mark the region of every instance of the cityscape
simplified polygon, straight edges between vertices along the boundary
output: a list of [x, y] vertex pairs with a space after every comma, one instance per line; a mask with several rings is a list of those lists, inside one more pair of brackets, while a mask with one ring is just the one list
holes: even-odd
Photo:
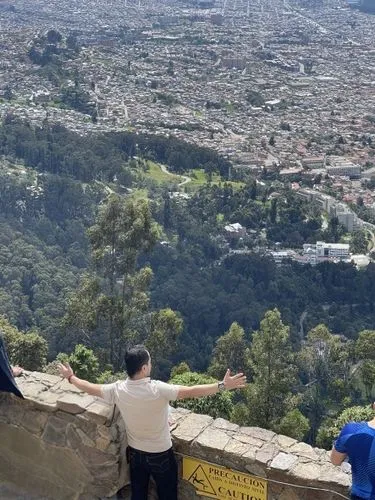
[[[237, 498], [259, 500], [333, 500], [337, 498], [374, 498], [374, 464], [375, 382], [375, 0], [0, 0], [0, 498], [37, 500], [147, 498], [150, 473], [152, 498], [181, 498]], [[367, 485], [362, 460], [370, 459]]]
[[[169, 0], [113, 1], [105, 4], [91, 0], [80, 2], [34, 2], [32, 16], [29, 3], [17, 0], [0, 2], [0, 42], [2, 49], [0, 83], [0, 112], [3, 117], [10, 112], [39, 124], [46, 119], [80, 131], [132, 130], [174, 136], [215, 150], [232, 160], [234, 173], [242, 168], [257, 175], [264, 169], [277, 170], [285, 180], [299, 173], [312, 180], [321, 174], [329, 179], [320, 183], [318, 190], [334, 189], [345, 202], [353, 202], [360, 196], [366, 206], [374, 210], [375, 194], [364, 186], [363, 179], [370, 179], [373, 173], [375, 102], [373, 73], [375, 68], [374, 29], [375, 17], [349, 7], [346, 1], [337, 0], [306, 2], [294, 0], [224, 0], [212, 2], [182, 2]], [[41, 36], [53, 29], [65, 36], [74, 36], [81, 50], [64, 61], [58, 77], [49, 64], [40, 69], [28, 55], [32, 46], [37, 47]], [[80, 89], [88, 95], [96, 117], [59, 106], [61, 88], [74, 87], [74, 78], [79, 79]]]

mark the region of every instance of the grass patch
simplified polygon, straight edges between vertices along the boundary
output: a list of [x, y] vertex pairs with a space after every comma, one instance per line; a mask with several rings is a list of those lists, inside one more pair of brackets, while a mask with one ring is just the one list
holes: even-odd
[[[203, 169], [195, 169], [189, 171], [186, 175], [190, 177], [192, 181], [185, 185], [187, 189], [196, 189], [208, 183], [209, 180], [207, 175]], [[218, 173], [213, 173], [211, 179], [211, 184], [217, 185], [226, 183], [230, 185], [235, 189], [239, 189], [245, 185], [243, 182], [227, 181], [221, 177]]]
[[144, 173], [145, 177], [151, 179], [155, 182], [159, 184], [176, 184], [181, 183], [183, 179], [178, 175], [165, 173], [157, 163], [151, 161], [147, 161], [147, 169]]
[[134, 189], [132, 193], [131, 192], [131, 197], [135, 199], [135, 200], [148, 199], [148, 190], [146, 189]]

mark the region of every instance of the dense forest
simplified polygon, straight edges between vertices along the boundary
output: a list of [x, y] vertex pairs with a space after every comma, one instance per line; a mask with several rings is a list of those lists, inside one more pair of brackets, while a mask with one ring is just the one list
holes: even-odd
[[[211, 151], [173, 139], [126, 133], [81, 136], [58, 126], [33, 127], [7, 116], [0, 130], [0, 226], [0, 329], [4, 333], [13, 362], [53, 373], [55, 359], [68, 359], [81, 376], [104, 382], [121, 376], [123, 350], [128, 343], [145, 342], [152, 353], [155, 376], [187, 384], [221, 378], [226, 367], [246, 372], [251, 383], [240, 395], [223, 394], [198, 402], [186, 402], [189, 408], [245, 424], [262, 426], [328, 447], [337, 422], [335, 416], [362, 415], [361, 410], [350, 407], [363, 404], [372, 396], [375, 379], [373, 346], [374, 340], [375, 263], [359, 271], [354, 265], [326, 263], [302, 266], [290, 261], [278, 267], [266, 252], [268, 247], [283, 245], [296, 248], [319, 239], [337, 242], [343, 230], [334, 219], [323, 229], [319, 207], [296, 198], [295, 194], [277, 181], [259, 183], [250, 178], [235, 188], [225, 181], [230, 163]], [[220, 173], [223, 180], [217, 184], [209, 183], [184, 197], [170, 195], [174, 188], [143, 180], [139, 174], [144, 158], [167, 164], [173, 172], [183, 172], [197, 168]], [[248, 230], [244, 239], [228, 239], [224, 226], [238, 221]]]

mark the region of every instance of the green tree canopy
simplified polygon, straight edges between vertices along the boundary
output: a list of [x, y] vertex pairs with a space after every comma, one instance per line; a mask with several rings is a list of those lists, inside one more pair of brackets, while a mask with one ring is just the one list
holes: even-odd
[[233, 373], [241, 372], [248, 373], [250, 368], [250, 350], [245, 338], [245, 333], [242, 327], [236, 322], [234, 322], [228, 331], [216, 341], [216, 346], [213, 352], [211, 363], [208, 370], [209, 374], [218, 379], [222, 379], [228, 367]]
[[250, 409], [250, 417], [253, 424], [266, 428], [273, 428], [279, 420], [291, 409], [292, 401], [292, 388], [296, 383], [296, 368], [289, 338], [289, 327], [283, 324], [280, 313], [277, 309], [267, 311], [264, 318], [261, 322], [259, 331], [254, 332], [251, 347], [251, 362], [254, 375], [252, 384], [249, 385], [247, 398]]
[[46, 363], [46, 359], [48, 347], [46, 340], [37, 333], [36, 332], [24, 333], [21, 332], [11, 325], [5, 317], [0, 317], [0, 332], [3, 336], [5, 341], [9, 357], [12, 364], [19, 365], [28, 370], [38, 371], [42, 371]]
[[[219, 392], [213, 395], [200, 398], [181, 400], [178, 401], [173, 405], [185, 408], [197, 413], [209, 415], [215, 418], [222, 417], [220, 418], [230, 419], [233, 408], [232, 398], [232, 394], [229, 390], [223, 392]], [[189, 386], [213, 383], [217, 382], [217, 380], [207, 375], [194, 372], [184, 372], [184, 373], [176, 375], [169, 381], [169, 383], [179, 385]]]

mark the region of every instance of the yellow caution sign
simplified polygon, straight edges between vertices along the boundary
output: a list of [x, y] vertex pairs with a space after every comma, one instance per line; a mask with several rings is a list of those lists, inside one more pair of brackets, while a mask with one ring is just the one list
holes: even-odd
[[241, 473], [230, 469], [189, 457], [183, 456], [183, 479], [191, 483], [195, 488], [197, 494], [211, 498], [221, 499], [252, 500], [267, 500], [267, 481], [250, 475]]

